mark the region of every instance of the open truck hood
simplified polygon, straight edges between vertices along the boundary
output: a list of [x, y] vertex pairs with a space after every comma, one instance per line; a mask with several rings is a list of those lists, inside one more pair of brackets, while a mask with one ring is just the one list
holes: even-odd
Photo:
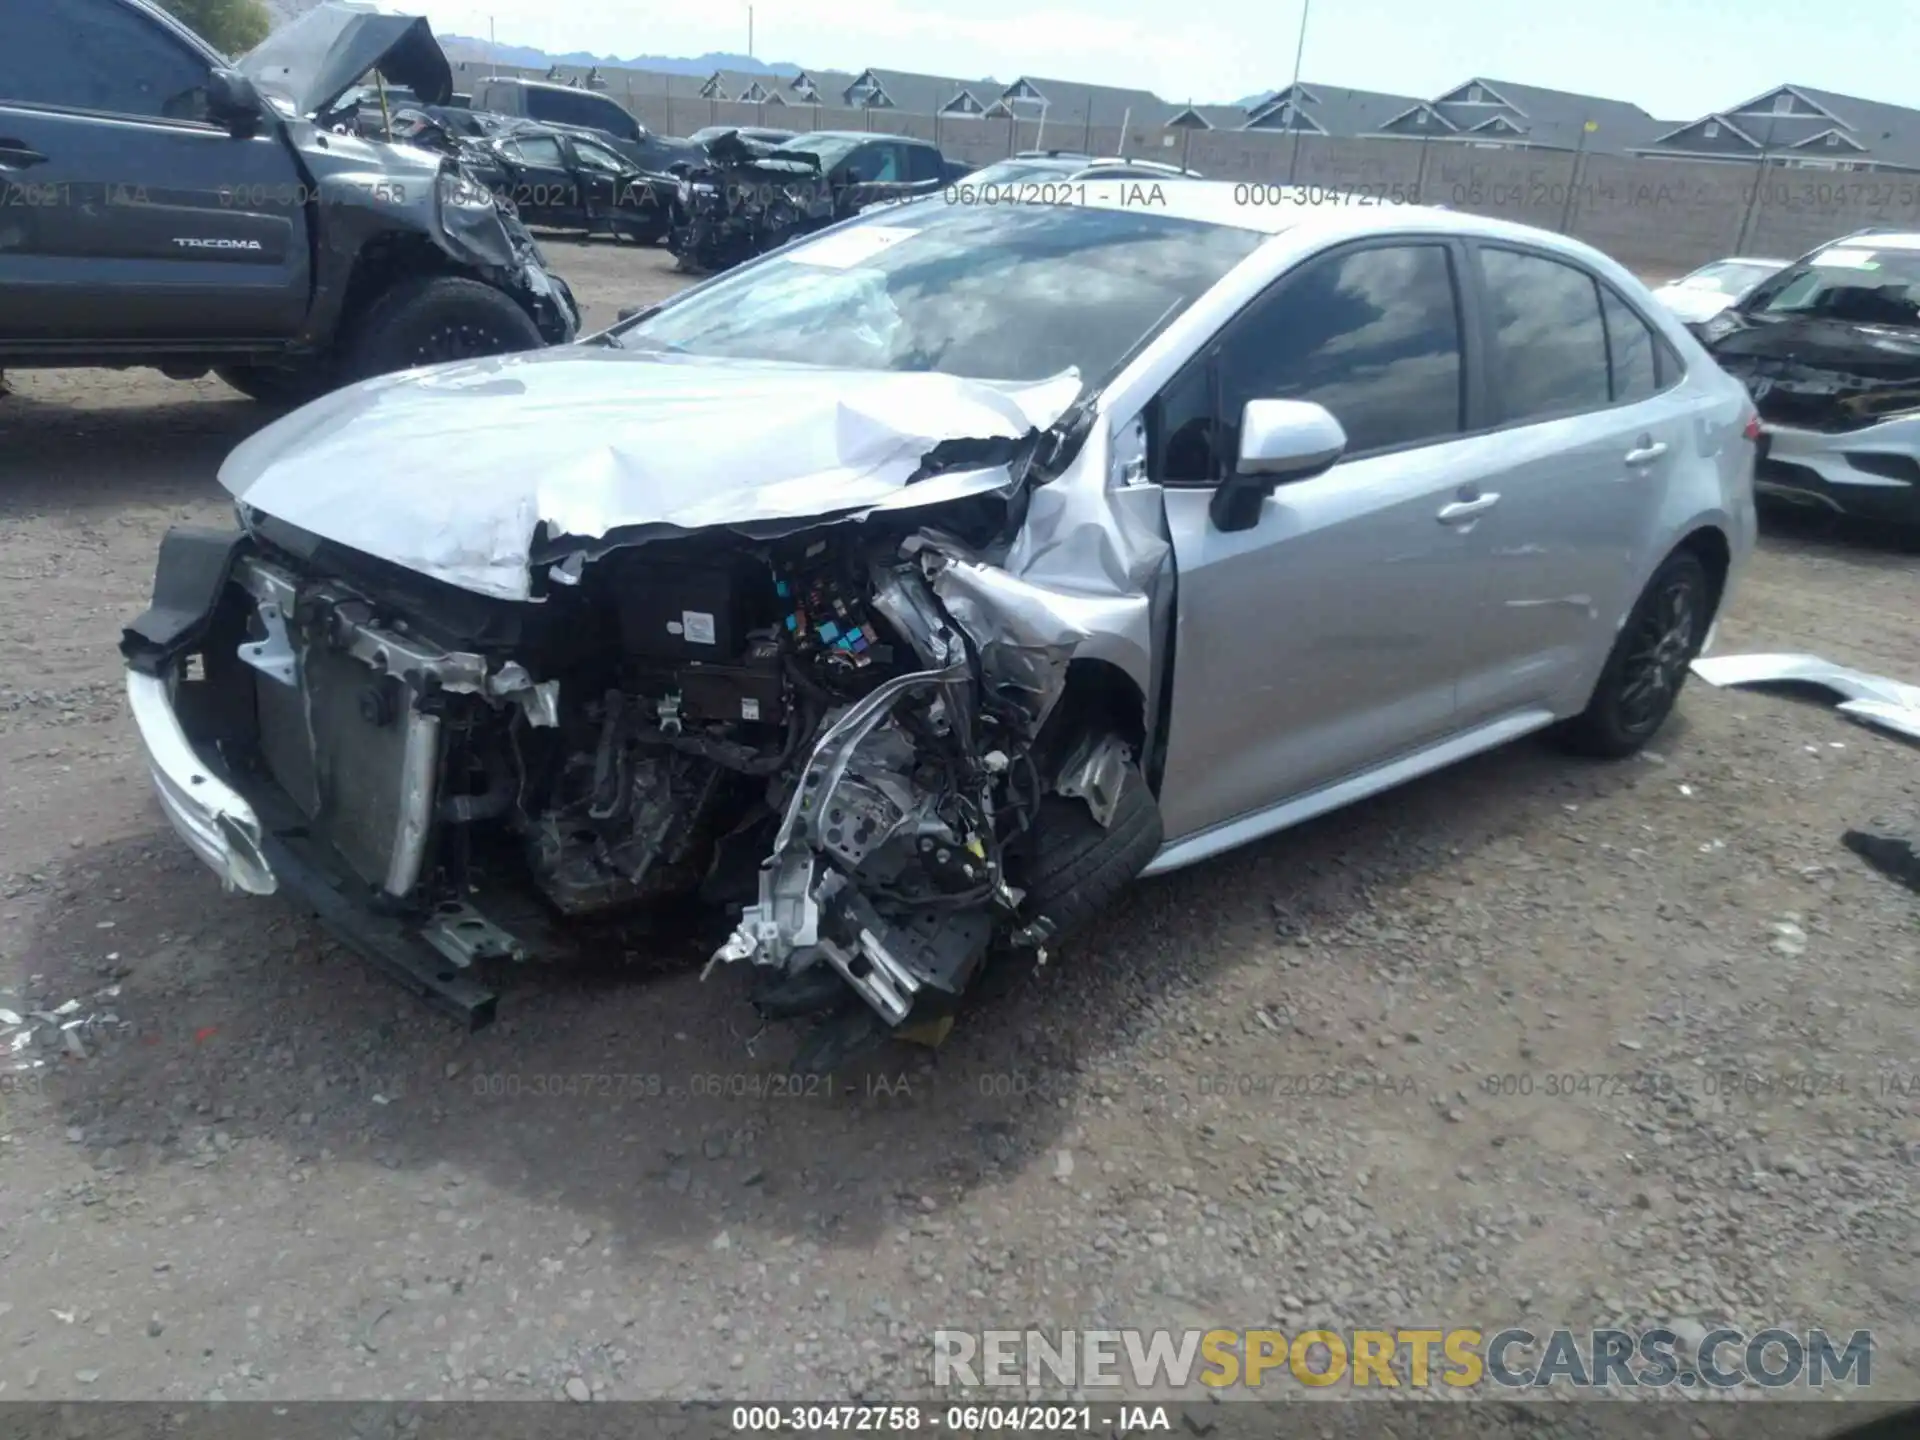
[[[921, 505], [1013, 487], [1018, 481], [1006, 458], [1016, 443], [1060, 419], [1076, 399], [1081, 383], [1073, 374], [1019, 387], [930, 373], [866, 372], [666, 356], [578, 345], [404, 372], [338, 390], [263, 428], [236, 448], [220, 470], [220, 482], [244, 505], [319, 537], [476, 593], [517, 600], [531, 595], [534, 551], [541, 541], [572, 536], [591, 542], [619, 530], [624, 540], [723, 526], [774, 533], [821, 518]], [[926, 474], [930, 453], [947, 442], [969, 442], [962, 461]]]
[[288, 100], [302, 117], [328, 108], [375, 67], [390, 83], [408, 88], [427, 104], [446, 104], [453, 94], [452, 69], [425, 17], [387, 12], [364, 0], [329, 0], [277, 29], [238, 61], [238, 68], [264, 90]]

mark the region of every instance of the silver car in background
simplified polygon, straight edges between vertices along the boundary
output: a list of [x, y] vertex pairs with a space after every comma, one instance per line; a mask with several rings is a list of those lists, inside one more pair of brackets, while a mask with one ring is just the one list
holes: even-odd
[[1744, 299], [1763, 283], [1785, 269], [1792, 261], [1754, 257], [1728, 257], [1710, 263], [1654, 290], [1653, 298], [1698, 334], [1698, 327]]
[[1752, 546], [1755, 415], [1747, 395], [1622, 266], [1568, 237], [1442, 210], [1372, 204], [1242, 203], [1227, 183], [1122, 181], [1041, 205], [909, 203], [788, 245], [568, 348], [419, 371], [339, 392], [255, 434], [222, 468], [243, 530], [168, 534], [149, 611], [126, 632], [130, 696], [163, 804], [184, 837], [235, 889], [292, 891], [426, 990], [471, 1006], [480, 961], [541, 952], [560, 921], [593, 924], [670, 893], [732, 905], [712, 959], [749, 968], [763, 1015], [823, 1017], [796, 1064], [830, 1068], [860, 1046], [949, 1016], [982, 969], [1081, 929], [1140, 874], [1172, 871], [1540, 729], [1595, 756], [1631, 755], [1660, 729]]

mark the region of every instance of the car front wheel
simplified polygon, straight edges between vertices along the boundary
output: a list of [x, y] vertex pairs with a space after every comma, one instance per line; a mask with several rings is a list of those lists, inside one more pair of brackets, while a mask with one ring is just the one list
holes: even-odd
[[361, 379], [424, 365], [541, 348], [545, 343], [533, 319], [508, 295], [482, 282], [459, 277], [439, 276], [408, 280], [383, 293], [368, 306], [355, 329], [348, 363], [349, 379]]
[[1586, 710], [1558, 728], [1558, 739], [1573, 752], [1603, 758], [1623, 758], [1638, 752], [1663, 725], [1675, 705], [1691, 664], [1704, 644], [1712, 616], [1713, 587], [1706, 569], [1695, 554], [1683, 549], [1668, 557], [1654, 574], [1619, 633]]

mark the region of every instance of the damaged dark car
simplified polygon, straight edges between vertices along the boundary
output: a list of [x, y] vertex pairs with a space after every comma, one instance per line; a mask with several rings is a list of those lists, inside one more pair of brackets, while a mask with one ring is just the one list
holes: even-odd
[[[1185, 184], [1148, 209], [1112, 182], [1064, 206], [909, 206], [794, 242], [574, 345], [387, 376], [325, 397], [241, 443], [220, 470], [239, 528], [168, 533], [148, 609], [123, 634], [128, 695], [163, 811], [232, 891], [293, 894], [394, 974], [477, 1023], [492, 1013], [492, 966], [650, 949], [627, 929], [668, 905], [706, 916], [708, 971], [745, 974], [764, 1017], [815, 1021], [793, 1063], [811, 1071], [949, 1019], [988, 970], [1042, 963], [1141, 875], [1174, 870], [1556, 721], [1593, 754], [1629, 755], [1657, 730], [1751, 541], [1749, 406], [1627, 272], [1577, 242], [1447, 212], [1353, 206], [1300, 217], [1236, 203], [1230, 185]], [[1381, 335], [1367, 317], [1479, 303], [1420, 261], [1496, 228], [1544, 265], [1579, 269], [1598, 330], [1597, 285], [1616, 296], [1642, 350], [1644, 396], [1612, 403], [1603, 346], [1593, 409], [1534, 430], [1547, 501], [1489, 521], [1475, 491], [1515, 454], [1512, 425], [1478, 456], [1438, 419], [1447, 446], [1406, 465], [1409, 383], [1445, 400], [1445, 357], [1370, 396], [1340, 366], [1376, 374], [1406, 355], [1403, 328]], [[1659, 499], [1602, 471], [1567, 484], [1566, 447], [1628, 447], [1643, 428], [1674, 439]], [[1474, 628], [1486, 679], [1461, 686], [1460, 613], [1428, 602], [1439, 584], [1470, 598], [1492, 583]], [[1558, 517], [1627, 506], [1630, 549]], [[1371, 257], [1369, 305], [1331, 306], [1353, 255]], [[1584, 592], [1577, 607], [1525, 599], [1541, 585]], [[1538, 560], [1492, 567], [1482, 546]]]
[[714, 273], [842, 220], [873, 204], [934, 193], [956, 170], [931, 143], [904, 137], [856, 132], [813, 132], [771, 144], [750, 138], [752, 132], [732, 130], [705, 141], [705, 162], [680, 168], [668, 243], [682, 270]]
[[1703, 341], [1720, 365], [1747, 386], [1763, 424], [1755, 486], [1766, 498], [1920, 531], [1920, 233], [1870, 229], [1836, 240], [1795, 263], [1698, 327]]
[[150, 0], [76, 0], [75, 4], [10, 6], [0, 51], [0, 166], [9, 202], [0, 212], [0, 366], [152, 366], [180, 379], [214, 372], [247, 395], [274, 403], [298, 402], [342, 383], [436, 361], [530, 349], [575, 338], [580, 310], [523, 225], [445, 153], [335, 131], [316, 120], [374, 70], [429, 103], [451, 97], [451, 67], [424, 19], [327, 2], [286, 24], [233, 66]]

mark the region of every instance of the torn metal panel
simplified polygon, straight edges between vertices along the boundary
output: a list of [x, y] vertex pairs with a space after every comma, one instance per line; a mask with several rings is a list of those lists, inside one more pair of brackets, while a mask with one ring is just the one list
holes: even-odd
[[1110, 827], [1119, 799], [1130, 754], [1124, 743], [1111, 736], [1096, 738], [1090, 736], [1082, 740], [1063, 766], [1055, 788], [1061, 795], [1084, 799], [1100, 826]]
[[[661, 527], [662, 533], [809, 521], [933, 503], [1015, 487], [1007, 465], [965, 468], [917, 479], [931, 450], [951, 440], [1016, 441], [1058, 420], [1080, 390], [1072, 376], [1017, 387], [930, 373], [853, 372], [735, 361], [713, 363], [613, 349], [565, 347], [393, 375], [335, 392], [265, 427], [232, 451], [219, 476], [239, 502], [323, 538], [477, 593], [518, 600], [531, 595], [531, 555], [538, 535], [594, 538], [631, 527]], [[463, 457], [461, 484], [446, 484], [442, 460], [453, 449]]]
[[1090, 635], [1069, 613], [1069, 597], [1060, 597], [997, 568], [966, 559], [946, 555], [934, 570], [930, 584], [941, 602], [978, 648], [984, 679], [1002, 697], [1018, 705], [1035, 732], [1044, 721], [1065, 689], [1067, 667], [1078, 645]]

